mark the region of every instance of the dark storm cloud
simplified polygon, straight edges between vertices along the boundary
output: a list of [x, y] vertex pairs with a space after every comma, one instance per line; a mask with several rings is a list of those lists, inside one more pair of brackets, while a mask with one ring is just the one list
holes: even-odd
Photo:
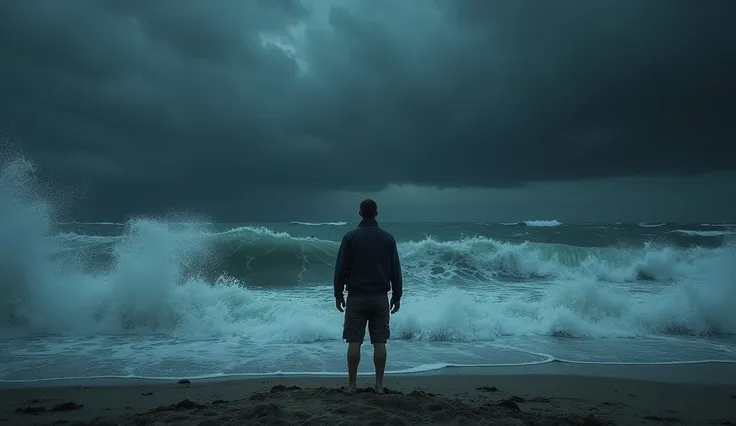
[[[85, 207], [98, 215], [179, 208], [219, 213], [254, 209], [252, 199], [279, 192], [266, 201], [274, 203], [312, 189], [379, 189], [390, 183], [447, 186], [503, 187], [531, 182], [661, 173], [688, 174], [736, 167], [733, 157], [736, 128], [736, 3], [729, 1], [511, 1], [439, 0], [422, 2], [386, 0], [356, 1], [304, 1], [183, 1], [123, 0], [59, 2], [30, 0], [0, 2], [0, 124], [17, 130], [23, 148], [49, 177], [87, 189], [91, 200]], [[264, 41], [280, 37], [297, 51], [293, 54]], [[297, 28], [288, 41], [285, 29]]]

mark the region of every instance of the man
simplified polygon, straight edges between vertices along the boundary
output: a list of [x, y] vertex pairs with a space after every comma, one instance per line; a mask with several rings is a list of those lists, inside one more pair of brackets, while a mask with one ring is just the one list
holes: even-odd
[[[383, 379], [387, 355], [386, 344], [390, 336], [389, 313], [394, 314], [399, 310], [403, 284], [397, 246], [393, 236], [379, 227], [376, 218], [378, 214], [377, 203], [368, 199], [361, 202], [359, 213], [362, 219], [358, 227], [344, 235], [336, 260], [334, 283], [334, 294], [338, 311], [345, 312], [343, 331], [343, 338], [348, 342], [347, 359], [349, 380], [348, 393], [355, 393], [358, 369], [361, 353], [361, 346], [364, 340], [366, 325], [368, 325], [370, 339], [374, 348], [375, 382], [375, 392], [383, 393]], [[345, 289], [349, 294], [346, 302], [343, 293]], [[392, 291], [390, 303], [387, 294]]]

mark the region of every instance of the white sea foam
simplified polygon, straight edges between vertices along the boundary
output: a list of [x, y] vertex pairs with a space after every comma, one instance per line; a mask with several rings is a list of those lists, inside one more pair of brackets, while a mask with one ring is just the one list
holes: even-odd
[[659, 227], [666, 226], [666, 223], [649, 224], [647, 223], [642, 222], [637, 225], [644, 228], [655, 228]]

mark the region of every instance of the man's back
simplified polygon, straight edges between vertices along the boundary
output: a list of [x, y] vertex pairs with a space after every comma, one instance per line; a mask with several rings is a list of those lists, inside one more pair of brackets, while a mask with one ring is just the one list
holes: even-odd
[[[376, 218], [378, 214], [377, 204], [372, 200], [368, 199], [361, 202], [359, 213], [362, 219], [358, 228], [345, 234], [342, 240], [336, 261], [334, 281], [335, 305], [338, 311], [346, 313], [343, 324], [343, 337], [348, 343], [347, 361], [348, 365], [348, 392], [352, 393], [356, 390], [357, 373], [360, 360], [360, 349], [365, 337], [366, 326], [368, 326], [371, 342], [374, 347], [374, 361], [376, 381], [375, 389], [376, 393], [383, 393], [383, 380], [387, 355], [386, 344], [390, 336], [390, 315], [399, 311], [403, 287], [399, 258], [395, 238], [379, 227]], [[346, 301], [343, 292], [346, 288], [349, 294]], [[391, 302], [387, 296], [388, 291], [392, 291]]]
[[337, 259], [335, 273], [335, 297], [342, 297], [343, 287], [351, 294], [375, 294], [393, 291], [392, 299], [400, 301], [403, 285], [397, 247], [395, 240], [392, 235], [379, 227], [375, 219], [364, 219], [357, 228], [347, 233], [343, 238]]

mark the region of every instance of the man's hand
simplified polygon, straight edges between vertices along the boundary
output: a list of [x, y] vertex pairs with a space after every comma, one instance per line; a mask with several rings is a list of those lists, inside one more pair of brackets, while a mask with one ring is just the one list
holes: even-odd
[[399, 311], [400, 307], [400, 302], [401, 301], [392, 299], [390, 304], [391, 308], [391, 314], [394, 314]]
[[344, 297], [340, 297], [335, 299], [336, 304], [336, 308], [339, 312], [343, 313], [345, 310], [345, 301]]

